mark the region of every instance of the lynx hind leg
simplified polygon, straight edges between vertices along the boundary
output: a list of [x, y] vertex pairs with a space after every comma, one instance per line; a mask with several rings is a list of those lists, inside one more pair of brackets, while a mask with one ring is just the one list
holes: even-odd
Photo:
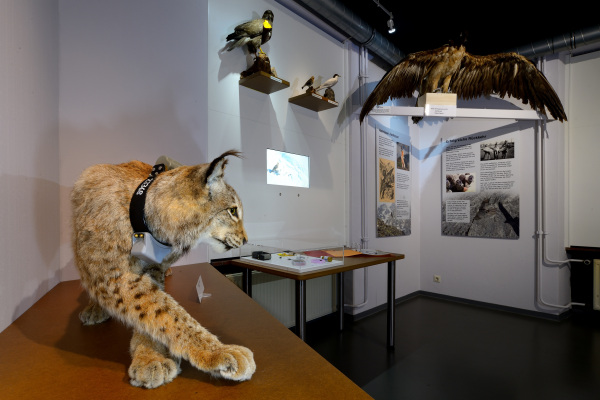
[[110, 318], [110, 315], [97, 303], [93, 300], [90, 299], [89, 304], [83, 309], [79, 315], [79, 318], [84, 325], [91, 325], [98, 324], [104, 322]]
[[131, 385], [138, 387], [144, 387], [149, 389], [157, 387], [170, 382], [181, 372], [180, 367], [180, 359], [173, 357], [164, 345], [153, 340], [148, 336], [135, 330], [130, 345], [130, 350], [132, 357], [132, 362], [128, 370]]

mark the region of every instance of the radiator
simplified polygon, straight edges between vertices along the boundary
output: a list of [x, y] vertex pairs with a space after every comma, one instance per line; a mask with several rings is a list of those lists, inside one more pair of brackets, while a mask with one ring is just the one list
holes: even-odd
[[[252, 298], [288, 328], [295, 325], [295, 284], [293, 280], [255, 271], [252, 271]], [[306, 309], [307, 321], [318, 318], [336, 311], [336, 295], [335, 281], [331, 275], [306, 281]], [[242, 273], [227, 275], [241, 289], [242, 285]]]

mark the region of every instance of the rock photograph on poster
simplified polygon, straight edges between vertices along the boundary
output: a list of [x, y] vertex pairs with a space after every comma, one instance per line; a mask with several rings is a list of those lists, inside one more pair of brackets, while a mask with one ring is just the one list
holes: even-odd
[[518, 161], [514, 154], [518, 148], [515, 139], [510, 135], [488, 138], [483, 134], [445, 140], [445, 149], [442, 155], [442, 235], [515, 239], [519, 237], [519, 220]]

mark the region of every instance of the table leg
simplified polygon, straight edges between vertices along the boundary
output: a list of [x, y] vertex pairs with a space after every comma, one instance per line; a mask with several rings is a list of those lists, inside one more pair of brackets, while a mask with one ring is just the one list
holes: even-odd
[[295, 314], [296, 322], [296, 333], [303, 341], [305, 340], [306, 322], [306, 280], [295, 280], [295, 292], [296, 302], [295, 306], [296, 310]]
[[389, 261], [388, 264], [388, 282], [387, 293], [388, 296], [387, 301], [387, 331], [388, 335], [387, 340], [387, 344], [388, 348], [394, 348], [395, 342], [395, 316], [394, 312], [395, 306], [395, 261]]
[[242, 287], [244, 292], [250, 297], [252, 297], [252, 270], [247, 268], [244, 268], [242, 272]]
[[336, 274], [337, 288], [337, 298], [338, 310], [339, 328], [341, 332], [344, 328], [344, 295], [343, 276], [343, 272], [339, 272], [341, 273]]

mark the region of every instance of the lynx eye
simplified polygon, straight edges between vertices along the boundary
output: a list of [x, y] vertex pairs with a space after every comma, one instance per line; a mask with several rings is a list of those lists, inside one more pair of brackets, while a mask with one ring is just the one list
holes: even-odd
[[237, 207], [231, 207], [233, 208], [229, 208], [229, 210], [230, 214], [234, 217], [238, 217], [238, 214]]

